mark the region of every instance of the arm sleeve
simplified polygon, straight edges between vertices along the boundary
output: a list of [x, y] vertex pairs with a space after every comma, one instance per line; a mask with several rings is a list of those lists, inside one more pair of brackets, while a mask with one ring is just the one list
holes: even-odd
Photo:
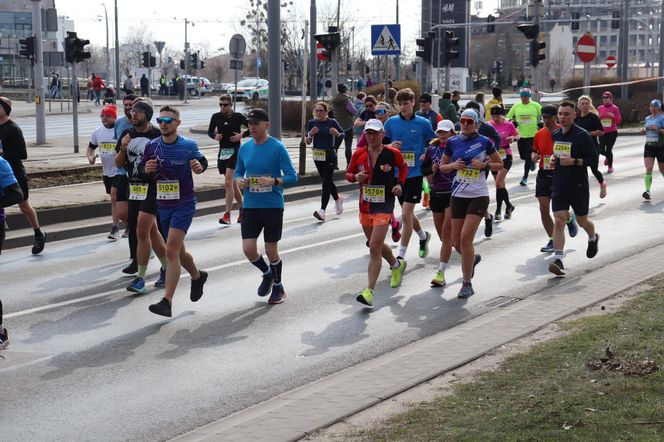
[[240, 114], [241, 127], [243, 124], [247, 129], [242, 133], [242, 137], [248, 137], [250, 136], [250, 132], [248, 128], [248, 119], [242, 114]]
[[539, 153], [540, 152], [539, 141], [539, 133], [540, 132], [536, 133], [533, 139], [533, 143], [532, 148], [533, 152]]
[[243, 154], [241, 147], [237, 158], [236, 166], [234, 174], [234, 179], [243, 178], [244, 178], [245, 172], [245, 167], [242, 152]]
[[282, 149], [279, 157], [280, 169], [284, 175], [280, 178], [283, 178], [283, 187], [296, 185], [298, 181], [298, 177], [293, 165], [290, 157], [286, 148], [282, 144]]
[[358, 164], [359, 158], [359, 149], [357, 149], [353, 152], [351, 160], [346, 172], [346, 178], [350, 183], [356, 183], [355, 174], [359, 172]]
[[398, 177], [398, 181], [402, 186], [405, 184], [408, 174], [408, 167], [405, 161], [404, 162], [403, 156], [400, 152], [395, 149], [395, 163], [399, 170]]
[[346, 110], [354, 116], [357, 115], [357, 110], [350, 99], [346, 101], [346, 105], [345, 106]]
[[216, 124], [214, 116], [214, 114], [211, 118], [208, 129], [207, 133], [210, 138], [214, 139], [215, 137], [215, 133]]
[[24, 197], [21, 189], [17, 183], [14, 183], [9, 186], [4, 188], [0, 194], [0, 207], [3, 208], [16, 204], [24, 200]]
[[27, 159], [27, 153], [25, 141], [23, 134], [20, 128], [14, 125], [10, 127], [9, 133], [10, 137], [6, 140], [8, 142], [3, 144], [3, 156], [9, 163]]
[[589, 133], [584, 131], [577, 136], [575, 141], [583, 146], [583, 158], [583, 165], [590, 167], [597, 166], [598, 160], [598, 153], [594, 146], [592, 139]]
[[614, 105], [614, 116], [615, 124], [617, 125], [621, 124], [622, 120], [621, 114], [619, 109], [618, 107]]
[[489, 132], [489, 137], [493, 140], [494, 144], [494, 147], [499, 148], [501, 145], [502, 140], [499, 134], [493, 126], [487, 124], [487, 126], [491, 129], [487, 132]]
[[338, 121], [334, 120], [333, 127], [342, 134], [340, 135], [343, 136], [343, 133], [344, 131], [339, 124]]
[[424, 155], [424, 158], [421, 163], [420, 170], [423, 176], [427, 176], [432, 174], [432, 162], [431, 153], [430, 155], [431, 149], [427, 148]]
[[505, 118], [508, 120], [513, 120], [515, 116], [515, 106], [512, 106], [508, 112]]

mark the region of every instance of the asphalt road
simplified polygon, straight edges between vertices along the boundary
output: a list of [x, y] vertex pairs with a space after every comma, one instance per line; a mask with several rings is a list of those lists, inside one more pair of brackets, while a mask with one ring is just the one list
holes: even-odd
[[[497, 224], [493, 238], [487, 239], [478, 231], [475, 250], [483, 256], [473, 283], [477, 294], [465, 302], [455, 298], [462, 282], [459, 261], [455, 254], [447, 272], [448, 288], [430, 289], [440, 243], [434, 238], [428, 258], [418, 259], [415, 239], [408, 253], [408, 268], [402, 287], [389, 289], [387, 268], [383, 268], [373, 309], [364, 308], [353, 299], [366, 284], [367, 251], [357, 219], [357, 192], [347, 195], [345, 213], [320, 225], [311, 215], [319, 199], [288, 203], [281, 247], [284, 263], [283, 280], [288, 296], [283, 305], [269, 306], [255, 294], [260, 275], [242, 256], [239, 226], [220, 227], [215, 216], [196, 218], [188, 237], [188, 247], [201, 267], [211, 272], [203, 298], [195, 305], [188, 300], [189, 278], [183, 278], [175, 297], [173, 319], [151, 315], [146, 307], [161, 297], [160, 289], [138, 297], [123, 290], [131, 280], [119, 271], [128, 263], [126, 240], [110, 244], [103, 235], [52, 243], [41, 256], [30, 256], [28, 247], [3, 252], [0, 262], [0, 285], [12, 344], [4, 362], [0, 358], [1, 438], [14, 441], [53, 440], [165, 440], [306, 383], [453, 326], [517, 297], [525, 297], [557, 282], [546, 270], [550, 255], [538, 252], [545, 240], [532, 184], [526, 188], [517, 185], [522, 163], [518, 160], [507, 181], [516, 210], [513, 219]], [[597, 183], [591, 178], [591, 215], [601, 236], [597, 258], [585, 259], [586, 236], [583, 232], [567, 242], [565, 263], [571, 278], [664, 242], [661, 213], [664, 209], [664, 183], [659, 175], [654, 178], [652, 203], [642, 202], [642, 138], [621, 139], [616, 148], [616, 172], [608, 177], [608, 198], [599, 200]], [[431, 213], [422, 210], [420, 216], [426, 229], [432, 230]], [[148, 281], [154, 282], [159, 266], [155, 259], [150, 265]]]

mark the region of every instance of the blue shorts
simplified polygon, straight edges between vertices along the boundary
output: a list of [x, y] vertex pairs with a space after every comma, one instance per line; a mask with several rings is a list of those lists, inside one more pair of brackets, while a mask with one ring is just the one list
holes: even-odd
[[196, 204], [196, 200], [186, 202], [182, 202], [175, 206], [159, 206], [158, 209], [159, 218], [161, 223], [162, 229], [166, 238], [170, 228], [178, 228], [186, 233], [191, 225], [195, 214]]

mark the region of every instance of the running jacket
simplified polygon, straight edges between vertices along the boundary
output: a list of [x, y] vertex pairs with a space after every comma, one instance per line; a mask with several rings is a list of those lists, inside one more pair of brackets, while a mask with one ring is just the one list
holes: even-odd
[[[394, 196], [392, 193], [392, 189], [397, 183], [401, 184], [403, 189], [408, 173], [408, 168], [399, 150], [388, 146], [384, 145], [382, 150], [377, 159], [374, 168], [371, 168], [368, 148], [357, 148], [352, 156], [351, 161], [346, 173], [346, 177], [349, 182], [357, 182], [355, 176], [358, 172], [364, 172], [368, 174], [368, 181], [364, 184], [360, 184], [360, 212], [369, 214], [386, 213], [392, 213], [394, 206]], [[385, 202], [368, 202], [362, 198], [364, 185], [377, 186], [381, 186], [384, 190]], [[398, 175], [395, 175], [395, 169], [398, 169]], [[428, 121], [424, 120], [428, 126]]]
[[242, 137], [246, 137], [250, 135], [248, 130], [242, 131], [242, 126], [248, 127], [248, 123], [246, 117], [242, 114], [237, 112], [233, 112], [229, 114], [225, 114], [222, 112], [217, 112], [212, 115], [209, 125], [208, 132], [208, 136], [213, 139], [215, 138], [215, 129], [217, 133], [222, 135], [222, 140], [219, 141], [220, 148], [239, 148], [241, 143], [240, 141], [233, 142], [229, 139], [236, 133], [240, 133]]
[[[460, 170], [455, 170], [452, 192], [452, 196], [462, 198], [474, 198], [478, 197], [489, 196], [486, 180], [488, 174], [483, 170], [471, 169], [471, 163], [474, 158], [488, 163], [490, 155], [496, 152], [491, 140], [481, 134], [476, 133], [465, 139], [459, 136], [454, 136], [447, 140], [444, 154], [450, 158], [450, 163], [456, 162], [459, 159], [463, 160], [467, 168]], [[475, 171], [474, 176], [465, 177], [465, 171]]]
[[[425, 153], [425, 156], [422, 162], [421, 170], [423, 175], [427, 176], [432, 174], [432, 164], [439, 164], [444, 152], [445, 146], [438, 143], [435, 144], [428, 147]], [[437, 169], [436, 173], [433, 173], [431, 188], [432, 190], [442, 192], [450, 192], [452, 189], [453, 175], [452, 173], [446, 174]]]
[[646, 143], [658, 143], [661, 138], [661, 135], [658, 130], [652, 130], [648, 127], [654, 124], [660, 129], [664, 128], [664, 114], [659, 114], [655, 116], [651, 114], [646, 117], [644, 126], [646, 131]]
[[538, 103], [531, 100], [528, 104], [524, 104], [521, 102], [514, 104], [510, 109], [506, 117], [509, 120], [515, 120], [516, 122], [517, 128], [522, 138], [533, 138], [538, 129], [538, 124], [541, 118], [541, 105]]
[[408, 166], [408, 178], [418, 177], [421, 176], [421, 162], [420, 158], [424, 153], [426, 147], [431, 139], [436, 138], [436, 135], [432, 128], [431, 123], [426, 118], [418, 116], [414, 114], [407, 120], [400, 114], [388, 119], [384, 125], [385, 131], [385, 136], [389, 137], [392, 141], [399, 141], [402, 143], [401, 148], [401, 152]]
[[[598, 107], [599, 116], [605, 133], [617, 132], [617, 125], [621, 124], [621, 116], [619, 108], [615, 104], [605, 105], [603, 104]], [[607, 113], [613, 113], [613, 118], [607, 116]]]
[[571, 150], [571, 158], [583, 159], [583, 166], [560, 166], [560, 159], [556, 158], [556, 164], [553, 176], [553, 189], [558, 191], [563, 190], [573, 190], [579, 188], [588, 189], [588, 179], [587, 168], [597, 164], [598, 158], [598, 154], [590, 135], [587, 131], [574, 124], [570, 127], [567, 133], [563, 133], [562, 128], [555, 130], [552, 134], [554, 156], [559, 156], [555, 153], [560, 150], [560, 145], [570, 146]]
[[19, 174], [24, 173], [23, 160], [27, 159], [27, 151], [24, 137], [20, 128], [15, 122], [10, 119], [5, 123], [0, 126], [0, 154], [11, 166], [15, 174]]

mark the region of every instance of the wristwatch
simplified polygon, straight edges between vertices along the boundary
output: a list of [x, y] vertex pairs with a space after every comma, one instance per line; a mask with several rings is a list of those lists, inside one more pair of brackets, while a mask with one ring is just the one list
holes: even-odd
[[278, 178], [274, 178], [274, 186], [278, 186], [279, 185], [279, 181]]

